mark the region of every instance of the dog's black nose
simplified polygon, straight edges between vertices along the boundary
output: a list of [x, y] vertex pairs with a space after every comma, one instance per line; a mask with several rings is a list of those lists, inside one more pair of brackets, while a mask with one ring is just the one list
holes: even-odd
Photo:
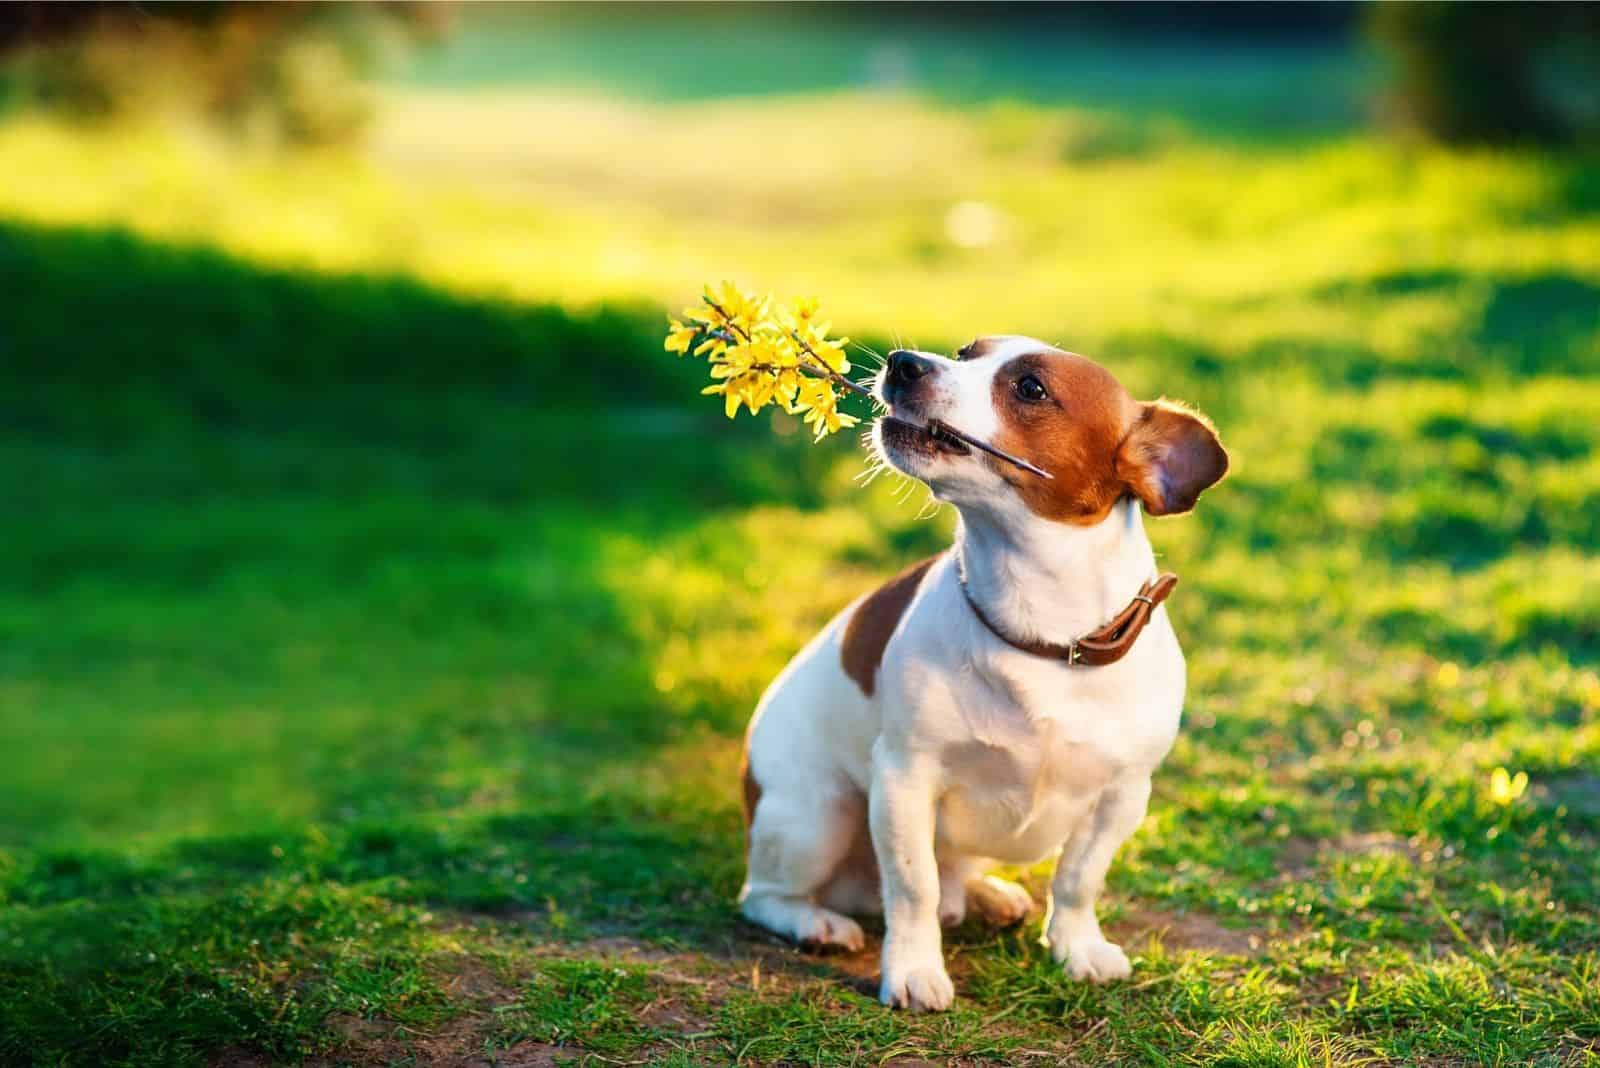
[[891, 386], [908, 386], [935, 370], [931, 361], [913, 352], [905, 350], [894, 350], [888, 354], [888, 381]]

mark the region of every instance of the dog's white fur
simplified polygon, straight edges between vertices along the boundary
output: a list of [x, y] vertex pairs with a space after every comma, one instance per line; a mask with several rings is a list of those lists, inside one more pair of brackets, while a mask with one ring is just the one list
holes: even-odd
[[[927, 454], [887, 447], [878, 431], [878, 447], [890, 464], [925, 483], [960, 513], [955, 547], [931, 565], [884, 651], [871, 697], [841, 667], [843, 634], [860, 600], [835, 617], [771, 684], [756, 710], [748, 738], [749, 771], [760, 791], [750, 827], [748, 874], [739, 899], [747, 919], [797, 941], [862, 948], [864, 932], [846, 913], [885, 913], [880, 999], [887, 1005], [942, 1011], [955, 993], [941, 956], [941, 924], [960, 922], [970, 904], [1000, 923], [1023, 919], [1034, 904], [1022, 887], [983, 874], [993, 863], [1028, 864], [1057, 857], [1044, 933], [1054, 957], [1073, 978], [1105, 982], [1130, 975], [1129, 959], [1101, 933], [1094, 906], [1113, 855], [1144, 817], [1152, 774], [1175, 741], [1185, 690], [1185, 661], [1164, 608], [1159, 608], [1125, 659], [1097, 668], [1072, 667], [1025, 653], [1001, 641], [974, 616], [958, 584], [963, 569], [973, 597], [1001, 630], [1016, 637], [1060, 642], [1097, 628], [1123, 608], [1157, 569], [1137, 499], [1126, 496], [1093, 526], [1056, 522], [1034, 515], [991, 461], [977, 455]], [[934, 416], [988, 441], [1002, 429], [991, 391], [993, 377], [1012, 355], [1050, 348], [1031, 338], [1005, 338], [980, 359], [956, 361], [936, 357], [937, 379], [919, 404], [918, 423]]]

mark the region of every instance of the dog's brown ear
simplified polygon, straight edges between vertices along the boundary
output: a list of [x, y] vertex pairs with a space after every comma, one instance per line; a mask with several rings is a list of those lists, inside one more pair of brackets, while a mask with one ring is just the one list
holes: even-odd
[[1183, 513], [1193, 508], [1200, 493], [1223, 478], [1230, 460], [1210, 422], [1200, 413], [1163, 399], [1142, 405], [1134, 424], [1117, 450], [1116, 475], [1139, 497], [1148, 513], [1155, 516]]

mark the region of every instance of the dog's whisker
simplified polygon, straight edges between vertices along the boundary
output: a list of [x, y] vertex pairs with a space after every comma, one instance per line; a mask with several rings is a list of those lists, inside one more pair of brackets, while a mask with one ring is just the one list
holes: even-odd
[[867, 345], [858, 341], [853, 341], [852, 344], [855, 348], [869, 357], [875, 366], [879, 368], [883, 367], [886, 361], [884, 355]]
[[881, 466], [862, 471], [855, 478], [856, 483], [861, 487], [865, 488], [873, 484], [883, 473], [885, 468]]
[[873, 456], [865, 463], [862, 471], [853, 478], [860, 486], [867, 486], [885, 471], [889, 469], [889, 465], [880, 457]]

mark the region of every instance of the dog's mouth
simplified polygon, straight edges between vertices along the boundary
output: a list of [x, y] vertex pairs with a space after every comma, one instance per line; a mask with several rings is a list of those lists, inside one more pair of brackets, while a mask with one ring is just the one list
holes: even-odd
[[930, 420], [926, 425], [920, 425], [886, 414], [878, 420], [885, 443], [908, 448], [921, 453], [966, 456], [971, 454], [971, 449], [962, 441], [953, 435], [940, 420]]
[[940, 455], [967, 456], [975, 449], [1046, 479], [1054, 478], [1052, 474], [1029, 461], [956, 429], [937, 419], [929, 419], [925, 425], [917, 425], [889, 414], [879, 418], [880, 437], [885, 445], [896, 447], [930, 457]]

